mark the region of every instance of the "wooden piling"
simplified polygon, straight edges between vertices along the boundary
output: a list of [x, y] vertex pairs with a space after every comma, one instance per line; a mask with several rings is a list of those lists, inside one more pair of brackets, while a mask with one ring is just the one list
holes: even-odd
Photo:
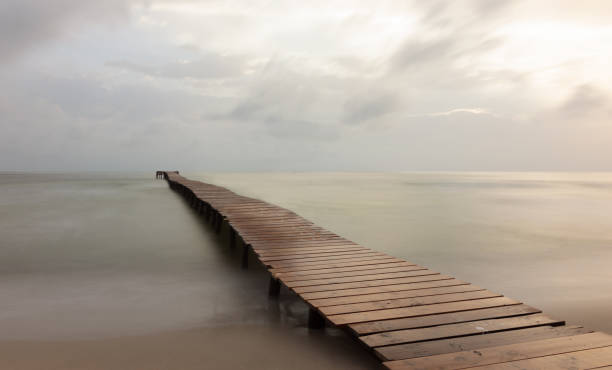
[[318, 311], [312, 308], [309, 309], [308, 320], [308, 328], [311, 329], [321, 329], [325, 327], [325, 320]]
[[223, 223], [223, 218], [221, 214], [219, 213], [217, 213], [217, 221], [215, 229], [215, 231], [218, 235], [221, 232]]
[[236, 244], [236, 233], [234, 228], [230, 226], [229, 229], [230, 236], [229, 240], [229, 244], [231, 249], [234, 249]]
[[273, 277], [270, 277], [269, 286], [269, 296], [272, 297], [278, 297], [280, 293], [281, 285], [280, 280]]
[[243, 245], [241, 268], [246, 269], [248, 268], [249, 260], [249, 245], [245, 243]]

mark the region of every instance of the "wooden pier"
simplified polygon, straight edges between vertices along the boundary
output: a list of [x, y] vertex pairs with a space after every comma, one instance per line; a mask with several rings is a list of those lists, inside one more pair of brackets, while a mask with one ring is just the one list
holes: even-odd
[[208, 219], [218, 233], [224, 225], [230, 229], [230, 247], [242, 246], [242, 264], [246, 269], [251, 253], [270, 271], [269, 296], [278, 296], [283, 285], [295, 293], [310, 307], [308, 325], [313, 329], [331, 325], [347, 330], [390, 369], [612, 369], [612, 336], [577, 326], [567, 326], [564, 321], [552, 318], [521, 302], [401, 259], [361, 246], [312, 223], [291, 211], [260, 200], [239, 195], [225, 188], [184, 178], [176, 171], [158, 171], [157, 177], [166, 179], [170, 187], [183, 195], [194, 209]]

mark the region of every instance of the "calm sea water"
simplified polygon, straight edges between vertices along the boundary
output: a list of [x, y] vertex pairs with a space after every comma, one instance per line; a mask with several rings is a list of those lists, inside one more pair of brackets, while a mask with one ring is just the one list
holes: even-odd
[[[261, 269], [240, 270], [237, 254], [227, 248], [226, 235], [217, 236], [163, 181], [154, 180], [152, 174], [4, 174], [0, 175], [0, 339], [35, 339], [97, 338], [223, 325], [272, 325], [291, 337], [308, 335], [305, 329], [306, 309], [300, 301], [286, 294], [277, 302], [266, 298], [267, 274]], [[366, 246], [398, 256], [523, 301], [571, 323], [612, 332], [612, 173], [188, 173], [187, 177], [226, 186], [242, 194], [257, 197], [289, 209], [341, 235]], [[331, 330], [316, 340], [351, 346], [342, 333]]]

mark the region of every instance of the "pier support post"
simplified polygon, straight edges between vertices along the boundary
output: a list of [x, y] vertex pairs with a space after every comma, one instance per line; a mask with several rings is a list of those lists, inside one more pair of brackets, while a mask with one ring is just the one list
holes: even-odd
[[309, 310], [308, 321], [308, 328], [311, 329], [321, 329], [325, 327], [325, 320], [321, 314], [311, 307]]
[[270, 277], [269, 288], [269, 296], [272, 297], [278, 297], [280, 293], [281, 285], [280, 280], [275, 278], [272, 276]]
[[232, 249], [234, 249], [236, 244], [236, 232], [233, 227], [230, 226], [230, 238], [229, 242], [231, 250]]
[[212, 228], [215, 229], [216, 229], [217, 215], [218, 214], [214, 211], [212, 211], [211, 216], [211, 220], [210, 220]]
[[242, 261], [241, 265], [243, 269], [247, 269], [248, 268], [249, 256], [249, 245], [247, 244], [243, 244]]
[[215, 231], [218, 235], [221, 231], [222, 226], [223, 222], [223, 219], [221, 214], [219, 213], [217, 213], [217, 221]]

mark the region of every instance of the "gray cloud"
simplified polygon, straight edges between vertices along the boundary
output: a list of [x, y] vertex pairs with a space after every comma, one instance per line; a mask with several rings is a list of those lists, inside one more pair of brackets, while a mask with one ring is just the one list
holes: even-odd
[[348, 98], [344, 104], [344, 122], [354, 125], [362, 123], [366, 121], [378, 118], [391, 113], [398, 108], [398, 99], [393, 93], [382, 91], [377, 91], [367, 88], [363, 88], [360, 92]]
[[159, 67], [143, 65], [127, 61], [111, 61], [104, 64], [108, 66], [141, 73], [152, 76], [170, 78], [179, 78], [206, 79], [236, 77], [241, 75], [245, 60], [244, 58], [235, 56], [224, 56], [213, 53], [207, 53], [195, 60], [167, 63]]
[[515, 5], [517, 1], [466, 0], [461, 2], [437, 1], [421, 2], [417, 5], [421, 8], [422, 16], [418, 25], [421, 32], [409, 34], [401, 45], [392, 55], [389, 60], [390, 73], [394, 74], [404, 71], [415, 73], [424, 69], [454, 71], [453, 65], [459, 58], [466, 57], [474, 58], [492, 50], [503, 46], [504, 40], [497, 36], [493, 36], [491, 31], [499, 22], [503, 21], [504, 12]]
[[413, 66], [417, 66], [430, 63], [434, 63], [438, 64], [441, 60], [444, 60], [450, 56], [456, 41], [447, 37], [447, 39], [428, 41], [422, 41], [414, 39], [407, 40], [397, 51], [390, 60], [390, 64], [393, 70], [402, 70]]
[[336, 96], [339, 82], [329, 76], [324, 81], [294, 70], [300, 67], [293, 61], [286, 61], [276, 60], [271, 62], [251, 79], [249, 83], [242, 92], [242, 96], [237, 99], [233, 108], [223, 114], [211, 116], [211, 118], [230, 121], [245, 125], [257, 127], [275, 137], [310, 140], [315, 139], [333, 140], [339, 137], [338, 128], [339, 109], [335, 108], [334, 101], [339, 102], [340, 97]]
[[3, 0], [0, 4], [0, 62], [10, 61], [31, 49], [47, 41], [52, 40], [67, 32], [72, 24], [81, 22], [87, 23], [121, 19], [125, 19], [128, 11], [125, 0], [92, 1], [84, 0], [58, 0], [50, 1], [28, 0]]
[[610, 123], [612, 116], [612, 98], [602, 90], [590, 84], [584, 84], [574, 88], [570, 95], [566, 100], [559, 108], [559, 113], [567, 118], [576, 119], [585, 119], [595, 117], [601, 118], [606, 117]]
[[[0, 169], [137, 169], [159, 167], [230, 170], [397, 170], [518, 169], [609, 168], [609, 139], [612, 102], [605, 71], [588, 80], [590, 61], [586, 55], [573, 75], [570, 56], [551, 67], [541, 64], [537, 68], [505, 62], [504, 56], [522, 52], [512, 49], [513, 36], [497, 30], [514, 15], [514, 2], [484, 0], [413, 2], [413, 6], [382, 6], [369, 2], [346, 6], [347, 16], [327, 4], [296, 3], [289, 6], [252, 3], [234, 9], [214, 2], [162, 1], [150, 7], [133, 7], [125, 1], [57, 0], [48, 4], [34, 0], [8, 0], [0, 3], [0, 63], [19, 59], [30, 51], [39, 50], [21, 63], [6, 63], [0, 71]], [[540, 15], [550, 16], [547, 6], [541, 13], [523, 14], [521, 20], [538, 22]], [[529, 58], [543, 57], [534, 43]], [[565, 19], [571, 19], [573, 11], [565, 10]], [[113, 21], [115, 27], [98, 26]], [[528, 7], [535, 2], [523, 2], [519, 5]]]

